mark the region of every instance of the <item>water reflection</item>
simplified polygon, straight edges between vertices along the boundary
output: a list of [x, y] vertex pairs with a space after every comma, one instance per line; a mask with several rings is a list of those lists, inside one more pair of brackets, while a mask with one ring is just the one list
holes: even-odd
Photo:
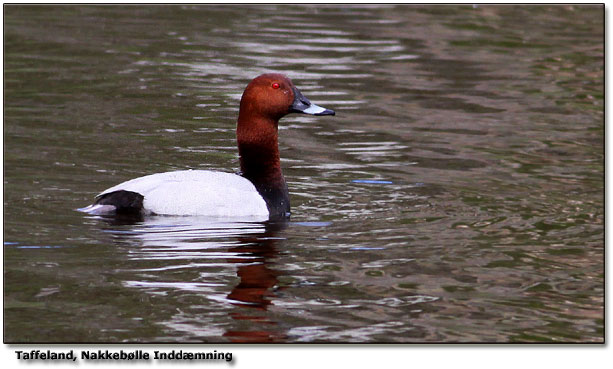
[[[193, 301], [198, 305], [212, 303], [218, 307], [217, 313], [223, 312], [243, 326], [245, 322], [251, 323], [246, 330], [215, 327], [205, 317], [201, 321], [196, 314], [189, 316], [182, 312], [161, 323], [173, 329], [205, 337], [210, 335], [226, 337], [233, 342], [277, 342], [286, 336], [277, 330], [267, 328], [278, 323], [261, 314], [269, 308], [277, 286], [279, 272], [271, 267], [278, 252], [275, 244], [284, 239], [276, 235], [289, 225], [285, 222], [272, 222], [256, 223], [238, 219], [227, 220], [204, 217], [149, 217], [140, 219], [101, 218], [108, 226], [104, 229], [125, 252], [126, 257], [140, 267], [123, 270], [132, 277], [122, 282], [125, 287], [138, 289], [146, 293], [166, 295], [178, 293], [185, 294], [195, 293], [199, 298], [210, 301]], [[228, 282], [238, 278], [238, 283], [227, 293]], [[172, 277], [178, 274], [195, 276], [189, 279]]]
[[238, 267], [237, 274], [240, 279], [239, 284], [234, 287], [232, 291], [227, 297], [234, 304], [254, 311], [248, 311], [244, 309], [229, 314], [233, 319], [247, 321], [254, 323], [249, 330], [228, 330], [222, 335], [234, 342], [276, 342], [286, 338], [284, 334], [265, 328], [269, 325], [279, 324], [258, 313], [258, 311], [266, 311], [271, 303], [271, 298], [274, 294], [278, 281], [279, 272], [269, 267], [277, 256], [276, 242], [279, 240], [274, 235], [287, 226], [287, 223], [279, 222], [275, 223], [266, 223], [265, 231], [262, 235], [240, 236], [241, 245], [231, 248], [232, 251], [248, 257], [248, 259], [236, 258], [227, 260], [231, 263], [248, 263]]

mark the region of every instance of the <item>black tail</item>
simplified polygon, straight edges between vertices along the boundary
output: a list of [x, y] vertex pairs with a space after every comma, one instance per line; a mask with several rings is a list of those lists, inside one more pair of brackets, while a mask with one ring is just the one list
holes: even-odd
[[144, 198], [143, 195], [135, 192], [121, 190], [101, 195], [97, 198], [94, 204], [107, 205], [111, 205], [115, 207], [116, 214], [125, 215], [144, 215], [144, 209], [143, 202]]

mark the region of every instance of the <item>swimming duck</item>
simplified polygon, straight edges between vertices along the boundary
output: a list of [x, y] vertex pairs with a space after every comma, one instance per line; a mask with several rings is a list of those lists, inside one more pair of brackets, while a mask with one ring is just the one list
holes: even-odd
[[191, 215], [221, 217], [251, 217], [272, 219], [290, 217], [290, 204], [288, 188], [281, 169], [278, 145], [278, 120], [291, 112], [320, 116], [335, 115], [334, 111], [313, 104], [298, 90], [289, 78], [281, 74], [270, 73], [258, 76], [249, 83], [242, 95], [236, 133], [241, 170], [239, 174], [206, 170], [185, 170], [153, 174], [126, 181], [110, 188], [97, 195], [93, 204], [77, 210], [91, 214], [166, 215]]

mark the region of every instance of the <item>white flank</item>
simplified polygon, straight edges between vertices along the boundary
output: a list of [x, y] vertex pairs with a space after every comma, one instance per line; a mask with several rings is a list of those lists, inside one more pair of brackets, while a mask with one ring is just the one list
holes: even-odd
[[219, 217], [251, 217], [255, 220], [267, 220], [269, 213], [265, 202], [250, 181], [236, 174], [203, 170], [186, 170], [154, 174], [127, 181], [103, 191], [99, 196], [115, 191], [122, 190], [136, 192], [144, 196], [144, 207], [146, 212], [162, 215], [197, 215]]

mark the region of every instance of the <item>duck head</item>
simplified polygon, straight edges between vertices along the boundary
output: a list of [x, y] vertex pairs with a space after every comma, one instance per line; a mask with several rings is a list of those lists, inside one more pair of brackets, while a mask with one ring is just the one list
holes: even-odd
[[310, 102], [292, 82], [289, 78], [281, 74], [270, 73], [261, 75], [252, 80], [246, 88], [241, 99], [239, 116], [246, 115], [271, 118], [276, 121], [287, 114], [294, 113], [298, 113], [321, 116], [322, 115], [335, 115], [335, 111], [321, 107]]

